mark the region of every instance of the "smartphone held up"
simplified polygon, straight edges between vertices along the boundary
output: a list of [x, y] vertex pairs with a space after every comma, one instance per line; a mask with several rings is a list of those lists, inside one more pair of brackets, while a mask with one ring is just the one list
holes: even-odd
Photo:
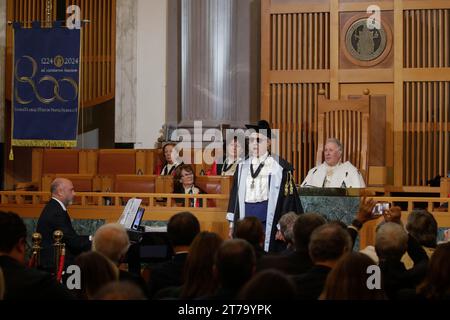
[[389, 202], [378, 202], [380, 203], [376, 203], [372, 211], [372, 215], [375, 216], [381, 216], [385, 213], [384, 212], [390, 209], [391, 205]]

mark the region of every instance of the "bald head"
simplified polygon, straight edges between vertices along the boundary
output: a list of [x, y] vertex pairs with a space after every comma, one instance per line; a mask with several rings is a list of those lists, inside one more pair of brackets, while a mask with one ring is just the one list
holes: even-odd
[[130, 244], [128, 235], [125, 229], [121, 224], [114, 223], [104, 225], [97, 230], [95, 234], [93, 239], [92, 246], [93, 251], [97, 251], [105, 256], [118, 265], [127, 252]]
[[60, 201], [66, 206], [67, 206], [72, 203], [74, 195], [75, 195], [73, 183], [69, 180], [64, 178], [56, 178], [51, 184], [51, 192], [52, 196]]

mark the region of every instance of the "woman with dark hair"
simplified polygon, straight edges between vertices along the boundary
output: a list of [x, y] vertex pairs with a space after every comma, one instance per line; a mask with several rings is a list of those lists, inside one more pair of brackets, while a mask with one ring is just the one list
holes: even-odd
[[86, 300], [91, 300], [99, 291], [103, 287], [111, 282], [118, 281], [119, 277], [119, 270], [111, 261], [101, 254], [93, 251], [80, 254], [75, 260], [75, 264], [80, 267], [81, 275], [81, 288], [77, 295], [79, 299]]
[[176, 161], [173, 157], [172, 152], [174, 148], [177, 145], [173, 142], [169, 142], [163, 146], [162, 151], [164, 159], [164, 165], [160, 172], [158, 173], [161, 175], [174, 175], [177, 168], [183, 164], [182, 162], [180, 163], [176, 162]]
[[181, 289], [181, 293], [180, 298], [185, 299], [191, 299], [213, 295], [218, 287], [218, 283], [213, 273], [213, 268], [215, 255], [223, 241], [221, 237], [214, 233], [204, 231], [198, 234], [193, 241], [190, 247], [184, 271], [184, 283]]
[[417, 288], [417, 293], [423, 298], [435, 300], [450, 300], [450, 294], [450, 243], [446, 243], [438, 245], [429, 262], [427, 273], [425, 279]]
[[367, 285], [367, 281], [370, 274], [367, 273], [368, 267], [376, 264], [370, 257], [362, 253], [350, 252], [341, 257], [334, 268], [330, 272], [327, 277], [326, 283], [323, 291], [319, 299], [322, 300], [384, 300], [386, 297], [382, 289], [369, 289]]
[[[178, 194], [204, 194], [205, 192], [195, 185], [195, 176], [194, 171], [191, 165], [183, 164], [177, 168], [174, 178], [173, 193]], [[202, 203], [201, 199], [191, 198], [189, 201], [189, 207], [201, 207]], [[179, 198], [175, 201], [180, 204], [184, 204], [184, 199]]]

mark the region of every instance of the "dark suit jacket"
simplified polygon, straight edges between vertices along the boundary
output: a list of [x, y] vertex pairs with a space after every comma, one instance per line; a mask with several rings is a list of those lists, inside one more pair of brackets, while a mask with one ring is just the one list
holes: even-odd
[[331, 270], [331, 268], [324, 266], [316, 265], [306, 273], [299, 276], [293, 277], [297, 287], [298, 298], [302, 300], [317, 300], [322, 292], [323, 291], [328, 274]]
[[60, 230], [64, 233], [62, 241], [65, 243], [66, 254], [65, 261], [67, 265], [73, 264], [74, 257], [84, 251], [89, 251], [91, 248], [91, 243], [88, 236], [81, 236], [77, 234], [73, 228], [69, 215], [56, 200], [51, 199], [42, 212], [38, 221], [36, 232], [41, 233], [42, 239], [41, 264], [43, 268], [48, 269], [54, 268], [53, 232], [56, 230]]
[[403, 289], [413, 289], [422, 282], [426, 275], [428, 263], [428, 257], [425, 251], [419, 243], [409, 233], [408, 238], [408, 247], [407, 251], [414, 263], [413, 268], [407, 270], [404, 265], [400, 260], [389, 260], [380, 259], [380, 264], [379, 264], [382, 274], [385, 291], [389, 299], [397, 299], [397, 293]]
[[3, 271], [5, 282], [5, 300], [71, 300], [75, 298], [68, 290], [59, 283], [48, 273], [34, 269], [28, 268], [12, 258], [7, 256], [0, 256], [0, 267]]
[[124, 270], [119, 270], [119, 281], [126, 281], [130, 282], [134, 284], [141, 289], [142, 293], [148, 298], [150, 298], [149, 291], [148, 293], [148, 288], [143, 278], [140, 276]]
[[150, 295], [153, 297], [159, 290], [169, 287], [180, 286], [183, 284], [182, 277], [183, 279], [183, 271], [186, 259], [187, 259], [187, 253], [180, 253], [173, 256], [172, 260], [165, 262], [155, 266], [151, 271], [150, 275], [149, 288]]

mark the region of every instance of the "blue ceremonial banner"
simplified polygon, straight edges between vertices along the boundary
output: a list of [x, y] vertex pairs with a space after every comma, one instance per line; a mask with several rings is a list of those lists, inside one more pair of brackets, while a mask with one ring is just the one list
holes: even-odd
[[14, 46], [13, 95], [12, 146], [70, 147], [76, 147], [78, 127], [78, 114], [80, 99], [79, 84], [81, 63], [80, 58], [80, 30], [71, 30], [62, 27], [46, 28], [24, 28], [14, 25]]

